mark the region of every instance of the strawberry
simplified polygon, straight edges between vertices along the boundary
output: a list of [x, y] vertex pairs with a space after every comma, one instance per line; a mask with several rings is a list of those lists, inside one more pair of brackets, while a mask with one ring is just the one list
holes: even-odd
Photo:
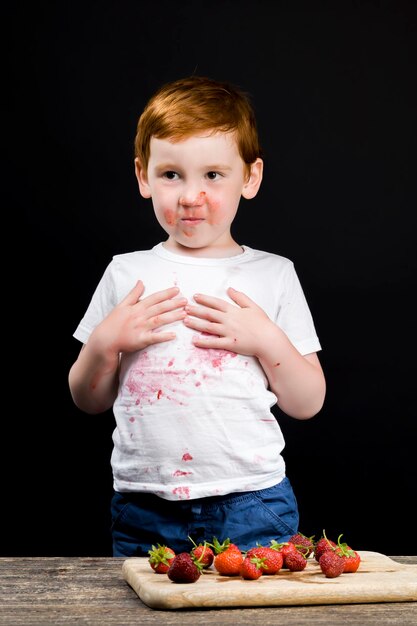
[[240, 567], [242, 563], [243, 559], [242, 553], [238, 550], [231, 548], [229, 548], [224, 551], [214, 556], [214, 566], [217, 571], [222, 575], [229, 575], [227, 576], [239, 575], [240, 571]]
[[343, 558], [344, 562], [344, 573], [352, 573], [356, 572], [359, 567], [361, 559], [359, 554], [355, 551], [346, 543], [341, 543], [340, 540], [343, 535], [340, 535], [337, 542], [336, 553]]
[[197, 581], [201, 575], [202, 567], [197, 564], [188, 552], [183, 552], [176, 555], [172, 561], [167, 573], [168, 578], [175, 583], [192, 583]]
[[304, 570], [307, 564], [307, 559], [301, 551], [297, 550], [294, 552], [289, 552], [285, 557], [284, 561], [285, 567], [292, 571], [300, 571]]
[[292, 553], [298, 552], [298, 551], [294, 543], [290, 542], [279, 543], [272, 539], [271, 544], [272, 549], [277, 550], [278, 550], [278, 552], [282, 554], [283, 559], [283, 563], [282, 567], [285, 568], [286, 566], [285, 562], [287, 554]]
[[349, 556], [344, 556], [344, 568], [343, 573], [353, 573], [357, 571], [361, 562], [361, 558], [359, 554], [355, 551], [348, 547]]
[[294, 543], [299, 551], [307, 558], [313, 553], [315, 547], [313, 539], [315, 535], [308, 537], [303, 534], [299, 532], [290, 537], [289, 542]]
[[245, 579], [252, 580], [258, 579], [263, 573], [265, 565], [264, 564], [264, 559], [253, 556], [246, 556], [241, 563], [239, 572], [241, 576]]
[[231, 576], [240, 574], [240, 567], [243, 560], [243, 556], [242, 553], [236, 544], [231, 543], [228, 538], [221, 543], [214, 536], [212, 546], [215, 554], [213, 563], [216, 570], [222, 575], [227, 575]]
[[269, 575], [273, 575], [277, 573], [282, 568], [283, 562], [283, 557], [282, 553], [276, 550], [269, 546], [258, 546], [250, 549], [246, 554], [247, 557], [253, 556], [264, 560], [264, 569], [263, 574]]
[[197, 545], [190, 536], [188, 537], [194, 546], [191, 551], [191, 554], [202, 566], [205, 569], [211, 566], [213, 562], [214, 558], [214, 554], [213, 550], [210, 546], [206, 541], [202, 544]]
[[197, 561], [201, 563], [202, 567], [205, 569], [211, 566], [214, 560], [214, 553], [211, 547], [209, 547], [204, 541], [204, 544], [200, 544], [193, 548], [191, 552]]
[[172, 561], [175, 556], [175, 552], [170, 548], [164, 545], [158, 543], [157, 546], [152, 545], [152, 549], [148, 551], [149, 556], [148, 560], [153, 570], [157, 573], [167, 573], [169, 568]]
[[319, 558], [319, 563], [321, 570], [327, 578], [333, 578], [337, 577], [343, 573], [344, 567], [344, 559], [336, 553], [336, 549], [326, 550]]
[[221, 544], [216, 537], [213, 537], [213, 543], [211, 544], [206, 544], [208, 545], [214, 549], [216, 555], [217, 554], [227, 549], [237, 550], [237, 551], [241, 552], [239, 548], [236, 544], [232, 543], [229, 538], [225, 539]]
[[324, 529], [323, 531], [323, 535], [321, 539], [315, 544], [314, 555], [317, 562], [318, 562], [321, 556], [325, 551], [336, 547], [338, 545], [332, 540], [330, 540], [326, 537]]

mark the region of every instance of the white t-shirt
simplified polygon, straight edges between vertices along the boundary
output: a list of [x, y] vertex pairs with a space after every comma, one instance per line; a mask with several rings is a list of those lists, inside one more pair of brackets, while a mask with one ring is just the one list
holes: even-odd
[[[285, 444], [281, 429], [271, 409], [278, 399], [268, 388], [268, 381], [257, 359], [227, 351], [194, 347], [191, 340], [195, 332], [179, 321], [171, 325], [177, 334], [176, 339], [151, 346], [138, 352], [122, 355], [119, 391], [113, 408], [116, 424], [113, 434], [114, 446], [111, 459], [115, 490], [153, 493], [168, 500], [190, 499], [272, 487], [285, 477], [285, 464], [281, 453]], [[234, 304], [225, 293], [229, 286], [243, 292], [259, 305], [284, 332], [302, 355], [321, 350], [308, 306], [292, 262], [284, 257], [243, 246], [242, 254], [227, 258], [198, 258], [173, 254], [160, 243], [149, 250], [116, 255], [106, 268], [85, 314], [73, 336], [85, 344], [96, 325], [120, 302], [141, 278], [145, 286], [144, 296], [177, 285], [181, 295], [192, 301], [194, 293], [203, 293], [222, 298]]]

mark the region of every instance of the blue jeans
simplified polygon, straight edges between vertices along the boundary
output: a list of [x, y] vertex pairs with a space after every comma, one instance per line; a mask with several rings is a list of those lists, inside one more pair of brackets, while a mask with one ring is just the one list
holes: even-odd
[[196, 543], [205, 541], [212, 542], [214, 536], [221, 542], [227, 538], [245, 551], [259, 543], [267, 546], [273, 538], [279, 542], [287, 541], [291, 535], [298, 531], [299, 518], [297, 502], [289, 480], [286, 476], [280, 483], [272, 487], [256, 491], [231, 494], [184, 501], [169, 501], [152, 494], [124, 492], [114, 492], [111, 505], [112, 521], [113, 557], [147, 556], [151, 546], [158, 543], [171, 547], [175, 552], [190, 551], [192, 544], [188, 536]]

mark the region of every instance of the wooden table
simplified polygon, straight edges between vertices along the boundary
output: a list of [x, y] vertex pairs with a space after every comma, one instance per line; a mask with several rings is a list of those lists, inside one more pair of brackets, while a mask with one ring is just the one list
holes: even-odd
[[[148, 624], [224, 626], [230, 624], [299, 626], [304, 624], [353, 625], [359, 626], [392, 624], [417, 626], [417, 602], [286, 607], [230, 609], [170, 610], [154, 610], [144, 605], [133, 590], [122, 577], [121, 571], [124, 558], [43, 558], [3, 557], [0, 561], [0, 624], [10, 626], [31, 626], [84, 624], [101, 626], [112, 624], [119, 626]], [[402, 563], [417, 564], [417, 556], [394, 556], [390, 558]]]

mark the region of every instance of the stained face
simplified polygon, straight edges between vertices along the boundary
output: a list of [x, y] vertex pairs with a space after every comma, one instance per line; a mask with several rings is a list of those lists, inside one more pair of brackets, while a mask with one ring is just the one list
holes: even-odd
[[[168, 239], [164, 246], [172, 250], [181, 251], [185, 248], [196, 254], [213, 256], [222, 254], [237, 247], [230, 233], [230, 228], [237, 211], [241, 196], [247, 194], [250, 183], [245, 176], [245, 165], [239, 153], [233, 133], [218, 133], [213, 135], [194, 136], [178, 142], [155, 138], [151, 138], [149, 163], [146, 173], [136, 161], [136, 170], [141, 194], [145, 197], [152, 198], [156, 218], [168, 235]], [[258, 168], [262, 172], [262, 162]]]

